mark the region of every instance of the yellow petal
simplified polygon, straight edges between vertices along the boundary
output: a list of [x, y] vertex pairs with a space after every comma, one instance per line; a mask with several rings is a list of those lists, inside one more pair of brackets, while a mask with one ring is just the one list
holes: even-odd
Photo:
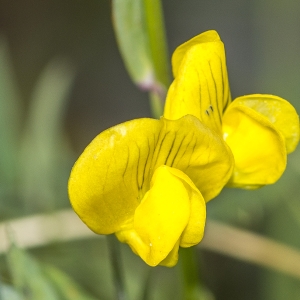
[[163, 127], [158, 138], [157, 145], [153, 158], [152, 170], [162, 165], [166, 165], [183, 171], [192, 181], [201, 192], [206, 202], [217, 196], [230, 178], [234, 165], [232, 154], [229, 148], [221, 137], [204, 125], [198, 119], [190, 115], [188, 115], [178, 120], [169, 120], [162, 118], [163, 123]]
[[148, 179], [149, 165], [147, 162], [151, 161], [151, 157], [153, 153], [158, 133], [161, 127], [161, 121], [150, 119], [139, 119], [130, 121], [113, 127], [99, 134], [88, 146], [81, 155], [75, 164], [72, 170], [69, 181], [69, 197], [74, 210], [88, 227], [97, 233], [104, 234], [109, 234], [118, 231], [123, 224], [133, 217], [134, 212], [140, 201], [141, 188], [145, 182], [149, 185], [150, 179]]
[[173, 248], [164, 260], [161, 261], [159, 265], [161, 266], [172, 267], [176, 265], [178, 261], [179, 255], [178, 250], [179, 252], [179, 239]]
[[221, 42], [220, 38], [218, 34], [215, 30], [211, 30], [204, 32], [192, 38], [186, 42], [177, 47], [172, 56], [172, 66], [173, 76], [176, 77], [178, 73], [178, 70], [185, 55], [187, 51], [189, 51], [193, 46], [197, 46], [199, 44], [215, 42]]
[[202, 124], [198, 119], [192, 116], [186, 116], [179, 120], [173, 121], [163, 119], [159, 120], [145, 119], [133, 120], [113, 127], [101, 133], [92, 141], [79, 158], [72, 170], [69, 181], [69, 197], [74, 210], [90, 229], [100, 234], [110, 234], [118, 231], [131, 222], [136, 208], [150, 187], [150, 181], [155, 170], [162, 165], [167, 165], [183, 171], [190, 177], [201, 192], [206, 201], [210, 200], [217, 195], [228, 181], [233, 167], [233, 161], [231, 152], [221, 137]]
[[[205, 215], [205, 204], [203, 198], [200, 193], [188, 177], [181, 171], [165, 166], [160, 166], [154, 173], [151, 183], [151, 187], [136, 210], [134, 215], [133, 228], [129, 232], [117, 233], [118, 238], [122, 241], [128, 243], [135, 252], [149, 265], [154, 266], [161, 264], [169, 266], [173, 266], [177, 263], [178, 255], [178, 246], [181, 236], [189, 222], [191, 214], [191, 201], [195, 202], [193, 206], [196, 208], [201, 207], [204, 211], [198, 211], [193, 212], [193, 225], [196, 227], [188, 231], [195, 231], [199, 229], [198, 222], [195, 222], [195, 214], [200, 213], [199, 217], [202, 229], [199, 234], [202, 238], [205, 220], [202, 215]], [[195, 241], [193, 233], [188, 240], [191, 246]], [[200, 201], [200, 206], [195, 203]]]
[[173, 67], [173, 71], [175, 78], [168, 92], [166, 102], [164, 113], [164, 117], [174, 120], [191, 113], [209, 127], [219, 133], [221, 132], [221, 121], [223, 112], [231, 100], [226, 63], [224, 46], [218, 35], [214, 30], [203, 33], [180, 46], [174, 52], [172, 60]]
[[239, 97], [231, 104], [232, 106], [243, 105], [252, 109], [266, 117], [283, 135], [285, 139], [286, 145], [287, 153], [293, 152], [298, 144], [299, 140], [299, 117], [296, 111], [292, 105], [287, 101], [277, 96], [264, 94], [255, 94], [253, 95], [248, 95]]
[[223, 130], [224, 138], [233, 152], [235, 162], [235, 166], [232, 177], [227, 185], [234, 187], [255, 188], [268, 184], [271, 184], [277, 181], [285, 170], [286, 164], [286, 153], [285, 144], [283, 136], [267, 118], [254, 110], [243, 105], [230, 105], [224, 115], [223, 122]]
[[189, 193], [190, 203], [190, 214], [188, 223], [181, 236], [180, 241], [180, 247], [188, 247], [193, 246], [197, 244], [202, 240], [204, 233], [205, 224], [206, 218], [206, 206], [205, 201], [202, 195], [192, 181], [187, 175], [175, 168], [170, 168], [170, 172], [175, 176], [181, 179]]

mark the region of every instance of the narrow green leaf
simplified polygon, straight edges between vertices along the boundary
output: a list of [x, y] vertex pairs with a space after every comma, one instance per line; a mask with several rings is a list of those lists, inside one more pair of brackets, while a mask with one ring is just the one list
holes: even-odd
[[[54, 201], [58, 198], [55, 189], [55, 182], [60, 166], [63, 153], [66, 157], [68, 153], [63, 147], [65, 143], [63, 132], [63, 120], [65, 108], [69, 93], [71, 89], [75, 74], [73, 67], [65, 61], [60, 59], [57, 59], [50, 62], [40, 76], [35, 87], [29, 109], [29, 113], [27, 122], [25, 126], [23, 139], [21, 147], [20, 166], [20, 189], [21, 195], [25, 200], [29, 211], [42, 210], [51, 210], [56, 207]], [[40, 208], [36, 206], [37, 200], [40, 204]]]
[[170, 84], [170, 64], [168, 54], [164, 21], [162, 6], [160, 0], [144, 0], [145, 14], [146, 21], [148, 34], [149, 38], [150, 49], [152, 60], [154, 66], [156, 79], [160, 83], [167, 89]]
[[113, 0], [112, 5], [113, 11], [113, 22], [120, 51], [127, 69], [133, 81], [142, 89], [150, 92], [150, 100], [154, 117], [161, 117], [163, 110], [163, 104], [165, 99], [166, 91], [170, 83], [170, 74], [167, 51], [166, 40], [163, 18], [162, 8], [160, 0]]
[[44, 273], [46, 277], [50, 280], [53, 286], [54, 286], [60, 297], [58, 298], [61, 300], [70, 300], [68, 299], [77, 300], [96, 300], [96, 298], [90, 296], [85, 292], [69, 277], [64, 273], [56, 268], [46, 265], [48, 266], [44, 266]]
[[[18, 248], [14, 245], [12, 245], [7, 255], [7, 260], [14, 284], [18, 291], [22, 293], [25, 298], [24, 299], [37, 300], [83, 300], [96, 300], [95, 298], [90, 296], [69, 277], [61, 271], [54, 267], [39, 262], [23, 250]], [[16, 300], [23, 300], [23, 297], [21, 298], [16, 298]], [[5, 293], [9, 292], [5, 287]], [[8, 298], [0, 299], [1, 300], [8, 300]], [[1, 291], [2, 285], [0, 285], [0, 293]]]
[[7, 260], [13, 281], [14, 285], [19, 292], [23, 295], [25, 299], [36, 300], [60, 300], [60, 299], [57, 293], [46, 278], [43, 275], [42, 269], [38, 263], [30, 256], [24, 251], [12, 245], [7, 255]]
[[0, 282], [0, 300], [24, 300], [24, 299], [16, 289], [11, 286]]
[[149, 40], [148, 37], [147, 26], [145, 22], [145, 13], [143, 0], [113, 0], [112, 5], [113, 23], [117, 40], [121, 54], [128, 72], [134, 82], [142, 88], [148, 90], [154, 83], [155, 78], [154, 69], [151, 56]]

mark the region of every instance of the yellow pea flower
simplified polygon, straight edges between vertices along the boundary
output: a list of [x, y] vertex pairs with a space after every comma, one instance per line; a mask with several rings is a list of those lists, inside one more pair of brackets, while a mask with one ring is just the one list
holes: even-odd
[[299, 140], [299, 118], [296, 111], [290, 103], [279, 97], [271, 95], [256, 94], [239, 97], [231, 102], [224, 46], [217, 32], [212, 30], [203, 33], [193, 38], [176, 49], [172, 58], [173, 73], [175, 78], [168, 92], [164, 113], [165, 118], [175, 120], [187, 114], [193, 115], [218, 134], [222, 136], [231, 149], [234, 156], [235, 164], [234, 170], [227, 186], [252, 189], [276, 182], [285, 170], [287, 154], [295, 150]]
[[117, 125], [99, 134], [87, 147], [78, 159], [71, 172], [68, 188], [70, 200], [74, 210], [90, 229], [99, 234], [115, 234], [120, 241], [124, 242], [150, 266], [162, 265], [167, 266], [174, 266], [178, 261], [178, 247], [189, 247], [199, 243], [203, 237], [206, 214], [206, 202], [216, 196], [228, 181], [233, 169], [233, 157], [229, 148], [220, 136], [201, 123], [199, 119], [191, 115], [187, 115], [177, 120], [159, 119], [137, 119]]

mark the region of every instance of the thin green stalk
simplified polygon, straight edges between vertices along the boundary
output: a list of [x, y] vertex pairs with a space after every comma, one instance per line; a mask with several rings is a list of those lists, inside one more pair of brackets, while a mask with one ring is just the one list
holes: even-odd
[[152, 289], [151, 291], [152, 286], [151, 284], [151, 280], [153, 277], [154, 270], [151, 266], [147, 271], [147, 272], [144, 283], [144, 288], [143, 286], [141, 297], [138, 299], [145, 300], [149, 300], [151, 298], [152, 294]]
[[201, 291], [200, 288], [200, 281], [198, 272], [197, 267], [198, 265], [196, 257], [196, 247], [189, 247], [191, 248], [182, 249], [180, 253], [180, 257], [182, 270], [183, 280], [183, 286], [184, 300], [200, 300], [199, 296]]
[[108, 234], [107, 239], [109, 250], [110, 258], [111, 262], [113, 275], [114, 285], [116, 289], [116, 299], [119, 300], [127, 300], [128, 298], [126, 292], [123, 273], [121, 255], [120, 247], [120, 243], [117, 240], [114, 235], [109, 235]]
[[149, 92], [150, 106], [153, 118], [159, 119], [163, 114], [163, 104], [164, 98], [160, 97], [157, 93], [153, 92]]

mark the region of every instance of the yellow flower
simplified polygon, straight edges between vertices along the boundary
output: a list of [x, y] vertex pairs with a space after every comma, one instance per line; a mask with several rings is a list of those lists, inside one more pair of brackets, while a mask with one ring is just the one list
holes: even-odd
[[187, 114], [192, 114], [217, 133], [222, 136], [231, 149], [234, 156], [235, 164], [234, 171], [227, 186], [251, 189], [276, 182], [285, 170], [287, 153], [294, 151], [299, 141], [299, 118], [296, 111], [290, 103], [278, 96], [257, 94], [239, 97], [231, 102], [224, 46], [216, 31], [211, 30], [197, 36], [177, 48], [174, 53], [172, 59], [173, 73], [175, 78], [168, 92], [164, 114], [167, 119], [175, 120]]
[[159, 120], [149, 119], [137, 119], [120, 124], [102, 132], [88, 145], [75, 164], [71, 172], [69, 183], [69, 197], [74, 210], [90, 229], [99, 234], [115, 234], [120, 241], [129, 244], [132, 250], [151, 266], [161, 265], [172, 266], [178, 262], [178, 247], [189, 247], [199, 243], [203, 237], [206, 214], [206, 202], [216, 196], [228, 181], [233, 169], [233, 157], [229, 148], [220, 136], [201, 123], [199, 119], [191, 115], [187, 115], [177, 120], [170, 120], [163, 118]]

